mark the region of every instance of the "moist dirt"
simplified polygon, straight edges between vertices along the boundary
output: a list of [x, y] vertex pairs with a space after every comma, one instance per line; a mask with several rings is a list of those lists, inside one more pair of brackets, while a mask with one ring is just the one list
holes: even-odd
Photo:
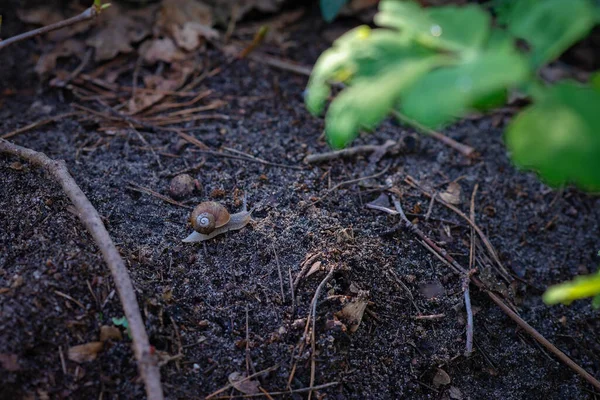
[[[430, 199], [404, 182], [410, 175], [431, 192], [443, 192], [451, 181], [460, 183], [462, 202], [456, 206], [468, 215], [471, 194], [476, 184], [475, 217], [514, 279], [506, 290], [522, 318], [594, 376], [600, 376], [600, 323], [588, 300], [565, 306], [546, 306], [540, 297], [547, 286], [593, 270], [599, 261], [600, 199], [569, 188], [551, 190], [530, 173], [513, 168], [502, 141], [503, 114], [474, 118], [449, 127], [443, 133], [476, 149], [480, 156], [471, 160], [437, 141], [389, 120], [354, 145], [381, 144], [389, 139], [411, 144], [399, 153], [373, 161], [367, 156], [334, 160], [314, 166], [302, 163], [306, 155], [330, 151], [322, 137], [324, 121], [307, 113], [302, 100], [307, 78], [246, 59], [236, 61], [202, 83], [198, 90], [213, 90], [209, 99], [227, 102], [218, 112], [229, 119], [193, 121], [184, 126], [212, 151], [229, 154], [227, 147], [267, 161], [300, 168], [287, 168], [202, 152], [172, 132], [139, 130], [144, 140], [131, 129], [100, 130], [98, 121], [67, 118], [17, 135], [10, 140], [66, 162], [71, 173], [100, 214], [129, 268], [150, 340], [160, 358], [163, 388], [168, 399], [201, 399], [227, 385], [230, 373], [252, 373], [272, 368], [257, 380], [266, 393], [309, 388], [314, 367], [314, 386], [335, 383], [312, 394], [314, 398], [341, 399], [595, 399], [593, 388], [533, 340], [475, 287], [470, 287], [474, 314], [474, 353], [466, 358], [463, 279], [425, 249], [411, 233], [394, 229], [400, 218], [365, 207], [390, 186], [402, 192], [401, 204], [423, 231], [468, 267], [471, 232], [467, 222], [436, 202], [429, 211]], [[99, 340], [100, 327], [124, 315], [108, 269], [61, 188], [42, 171], [14, 157], [0, 155], [0, 399], [136, 399], [145, 397], [127, 334], [122, 327], [123, 339], [107, 341], [94, 360], [78, 364], [67, 357], [71, 347]], [[79, 101], [67, 90], [51, 88], [32, 71], [39, 42], [33, 39], [3, 50], [0, 63], [0, 135], [50, 116], [72, 111]], [[180, 201], [189, 207], [206, 200], [218, 201], [236, 213], [245, 194], [254, 220], [249, 226], [199, 245], [180, 242], [192, 231], [187, 221], [190, 210], [133, 189], [143, 187], [167, 196], [172, 175], [205, 160], [203, 165], [189, 173], [201, 183], [202, 190]], [[279, 55], [309, 66], [327, 45], [309, 19], [292, 35], [296, 46]], [[368, 308], [355, 333], [335, 315], [361, 291], [368, 291]], [[310, 337], [303, 336], [314, 293], [331, 268], [336, 268], [317, 298], [312, 367]], [[300, 282], [293, 295], [290, 287], [308, 256], [322, 266]], [[227, 65], [231, 59], [210, 46], [198, 57], [211, 66]], [[377, 178], [334, 187], [339, 183], [382, 172]], [[215, 397], [234, 398], [241, 393], [230, 387]], [[306, 391], [282, 396], [306, 399]]]

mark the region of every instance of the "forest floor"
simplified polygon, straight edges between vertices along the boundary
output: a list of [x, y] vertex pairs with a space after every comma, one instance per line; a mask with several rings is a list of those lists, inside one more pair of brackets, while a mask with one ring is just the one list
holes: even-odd
[[[475, 221], [490, 241], [511, 278], [507, 283], [491, 265], [482, 246], [476, 246], [478, 274], [515, 304], [521, 317], [594, 376], [600, 377], [600, 319], [587, 300], [567, 306], [545, 306], [540, 297], [547, 286], [593, 271], [599, 260], [600, 199], [569, 188], [552, 190], [531, 174], [513, 168], [501, 139], [507, 113], [475, 117], [443, 130], [444, 134], [476, 149], [479, 156], [470, 159], [436, 140], [389, 120], [353, 145], [382, 144], [388, 139], [402, 143], [401, 151], [381, 157], [338, 158], [317, 165], [302, 162], [307, 155], [331, 151], [322, 138], [324, 119], [311, 116], [302, 104], [307, 77], [271, 67], [251, 59], [236, 60], [210, 45], [196, 54], [190, 78], [212, 70], [191, 92], [209, 94], [193, 107], [207, 105], [206, 118], [179, 123], [196, 145], [171, 130], [132, 129], [131, 123], [116, 117], [84, 90], [51, 87], [33, 71], [45, 40], [30, 40], [2, 50], [0, 68], [0, 135], [62, 113], [76, 113], [11, 137], [11, 141], [66, 161], [70, 172], [102, 216], [130, 271], [152, 346], [160, 357], [163, 387], [168, 399], [200, 399], [226, 386], [231, 373], [249, 374], [269, 368], [256, 382], [268, 393], [287, 390], [309, 387], [314, 367], [314, 386], [330, 384], [312, 394], [332, 399], [580, 399], [596, 397], [594, 389], [537, 343], [473, 285], [470, 290], [474, 316], [474, 352], [467, 358], [463, 279], [425, 249], [412, 233], [395, 229], [399, 217], [365, 207], [382, 194], [402, 193], [400, 200], [411, 221], [465, 266], [469, 265], [471, 229], [464, 219], [405, 182], [411, 176], [430, 194], [460, 187], [456, 206], [468, 215], [474, 186], [479, 186], [474, 201]], [[145, 396], [127, 334], [106, 342], [92, 361], [77, 363], [67, 357], [71, 347], [98, 341], [101, 327], [124, 315], [108, 269], [61, 188], [43, 172], [11, 156], [0, 155], [0, 399], [136, 399]], [[245, 194], [253, 211], [251, 225], [199, 245], [180, 242], [192, 231], [187, 221], [191, 206], [212, 199], [237, 212]], [[310, 67], [328, 44], [320, 35], [328, 27], [311, 14], [296, 22], [287, 47], [275, 55]], [[131, 85], [137, 57], [131, 54], [106, 63], [88, 62], [83, 73], [104, 79], [111, 71], [123, 69], [116, 83]], [[201, 183], [203, 189], [173, 205], [147, 191], [169, 196], [169, 181], [184, 169]], [[355, 332], [339, 313], [349, 301], [358, 304], [367, 296], [367, 309]], [[303, 336], [313, 296], [332, 267], [333, 275], [322, 286], [316, 306], [313, 365], [310, 339]], [[292, 291], [289, 287], [307, 261], [315, 268]], [[212, 398], [232, 398], [241, 393], [231, 387]], [[95, 98], [109, 99], [110, 88], [95, 87]], [[2, 33], [7, 37], [27, 27], [8, 24]], [[156, 67], [140, 67], [138, 75], [160, 74]], [[283, 397], [306, 398], [305, 391]], [[375, 178], [338, 184], [371, 175]]]

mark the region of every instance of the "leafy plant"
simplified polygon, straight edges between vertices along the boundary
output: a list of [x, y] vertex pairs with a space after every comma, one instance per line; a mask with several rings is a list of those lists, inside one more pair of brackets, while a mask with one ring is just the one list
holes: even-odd
[[[522, 111], [507, 128], [505, 140], [515, 163], [521, 167], [534, 170], [549, 184], [556, 186], [572, 183], [591, 191], [600, 190], [600, 114], [595, 111], [600, 108], [600, 75], [596, 75], [587, 86], [575, 82], [563, 81], [553, 85], [546, 85], [536, 76], [539, 68], [553, 60], [588, 33], [598, 21], [600, 13], [589, 0], [543, 0], [497, 1], [497, 24], [492, 26], [492, 16], [478, 4], [424, 8], [412, 1], [382, 0], [374, 22], [381, 28], [358, 27], [342, 36], [319, 58], [311, 75], [305, 100], [308, 110], [316, 116], [322, 112], [331, 93], [330, 85], [342, 83], [344, 88], [331, 104], [326, 114], [326, 134], [331, 146], [338, 148], [344, 147], [353, 141], [361, 130], [372, 130], [392, 112], [429, 127], [438, 127], [452, 122], [475, 110], [487, 110], [505, 103], [508, 91], [519, 90], [528, 95], [533, 103]], [[526, 51], [519, 45], [519, 40], [529, 45]]]
[[130, 339], [132, 339], [132, 337], [130, 327], [127, 318], [124, 316], [120, 318], [112, 317], [112, 321], [115, 326], [121, 326], [126, 329], [127, 334]]
[[572, 301], [593, 296], [592, 305], [595, 308], [600, 308], [600, 272], [592, 275], [576, 277], [571, 281], [550, 287], [544, 294], [543, 299], [546, 304], [555, 304], [559, 303], [570, 304]]

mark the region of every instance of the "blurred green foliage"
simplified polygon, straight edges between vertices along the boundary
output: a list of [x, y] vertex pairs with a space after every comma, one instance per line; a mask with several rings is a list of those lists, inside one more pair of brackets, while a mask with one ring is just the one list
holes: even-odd
[[[427, 127], [439, 127], [452, 122], [475, 110], [483, 111], [504, 104], [509, 90], [519, 90], [530, 97], [534, 103], [520, 113], [508, 127], [505, 139], [515, 163], [519, 166], [537, 171], [546, 182], [555, 186], [573, 183], [586, 190], [600, 191], [600, 114], [594, 111], [600, 108], [600, 78], [596, 74], [587, 86], [572, 82], [560, 82], [555, 85], [544, 84], [537, 76], [538, 69], [556, 58], [576, 42], [586, 36], [598, 21], [600, 13], [589, 0], [544, 0], [496, 1], [496, 25], [487, 10], [478, 4], [423, 8], [414, 1], [382, 0], [374, 22], [381, 28], [358, 27], [342, 36], [317, 61], [308, 85], [305, 101], [310, 112], [317, 115], [322, 112], [331, 94], [330, 85], [343, 83], [344, 89], [332, 102], [326, 114], [326, 134], [331, 146], [338, 148], [345, 147], [363, 130], [372, 130], [394, 111]], [[527, 43], [525, 50], [519, 41]]]
[[594, 308], [600, 308], [600, 272], [592, 275], [576, 277], [571, 281], [550, 287], [544, 294], [543, 297], [544, 302], [548, 304], [556, 304], [560, 303], [569, 304], [573, 301], [584, 298], [593, 297], [592, 304]]

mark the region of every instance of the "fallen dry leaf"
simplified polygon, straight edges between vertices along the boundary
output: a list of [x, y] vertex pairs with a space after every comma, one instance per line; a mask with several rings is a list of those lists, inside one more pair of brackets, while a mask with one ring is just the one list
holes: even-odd
[[236, 389], [241, 392], [245, 394], [255, 394], [259, 393], [259, 382], [251, 379], [246, 379], [245, 375], [238, 372], [234, 372], [229, 375], [228, 379], [231, 385]]
[[181, 52], [170, 38], [165, 38], [163, 39], [154, 39], [144, 42], [140, 48], [140, 54], [144, 60], [150, 64], [154, 64], [159, 61], [170, 62], [185, 59], [185, 54]]
[[100, 15], [99, 28], [85, 43], [95, 49], [95, 61], [101, 61], [110, 60], [120, 53], [130, 53], [133, 49], [131, 45], [140, 41], [150, 34], [150, 24], [146, 21], [134, 19], [113, 3], [113, 4]]
[[340, 311], [335, 314], [335, 316], [345, 323], [349, 327], [349, 331], [352, 333], [356, 332], [361, 322], [368, 303], [369, 291], [359, 291], [358, 295]]
[[321, 270], [321, 265], [323, 264], [319, 261], [316, 261], [311, 267], [305, 276], [306, 277], [308, 277], [320, 270]]
[[115, 327], [116, 326], [103, 325], [100, 329], [100, 341], [103, 342], [110, 340], [122, 340], [122, 334], [119, 328]]
[[193, 0], [172, 0], [163, 2], [157, 20], [156, 27], [165, 34], [171, 36], [177, 45], [181, 48], [188, 51], [194, 50], [204, 43], [203, 38], [215, 39], [219, 36], [217, 31], [212, 29], [213, 21], [212, 8], [203, 3]]
[[219, 39], [219, 33], [215, 30], [205, 25], [194, 22], [186, 22], [182, 28], [174, 29], [173, 38], [179, 47], [187, 51], [191, 51], [199, 47], [203, 42], [200, 38], [215, 39]]
[[433, 378], [433, 386], [437, 388], [438, 387], [442, 385], [446, 385], [450, 383], [451, 379], [449, 375], [443, 370], [442, 369], [438, 369], [434, 377]]
[[450, 204], [457, 205], [461, 203], [461, 194], [462, 190], [460, 184], [456, 182], [451, 182], [447, 187], [445, 191], [439, 194], [440, 198], [446, 202]]
[[38, 60], [35, 67], [35, 72], [39, 75], [45, 75], [55, 69], [58, 58], [62, 58], [69, 57], [73, 55], [82, 55], [85, 51], [85, 46], [81, 41], [73, 39], [69, 39], [61, 43], [55, 45], [50, 52], [43, 54]]
[[68, 349], [68, 359], [80, 363], [92, 361], [96, 359], [98, 353], [102, 350], [103, 346], [103, 342], [90, 342], [85, 344], [74, 346]]
[[163, 99], [168, 91], [173, 91], [178, 89], [187, 79], [189, 75], [193, 70], [193, 66], [186, 66], [185, 63], [178, 63], [178, 69], [166, 74], [167, 77], [156, 75], [149, 75], [144, 77], [144, 84], [146, 89], [152, 89], [152, 92], [141, 90], [136, 91], [136, 94], [128, 101], [128, 108], [131, 115], [145, 110]]

